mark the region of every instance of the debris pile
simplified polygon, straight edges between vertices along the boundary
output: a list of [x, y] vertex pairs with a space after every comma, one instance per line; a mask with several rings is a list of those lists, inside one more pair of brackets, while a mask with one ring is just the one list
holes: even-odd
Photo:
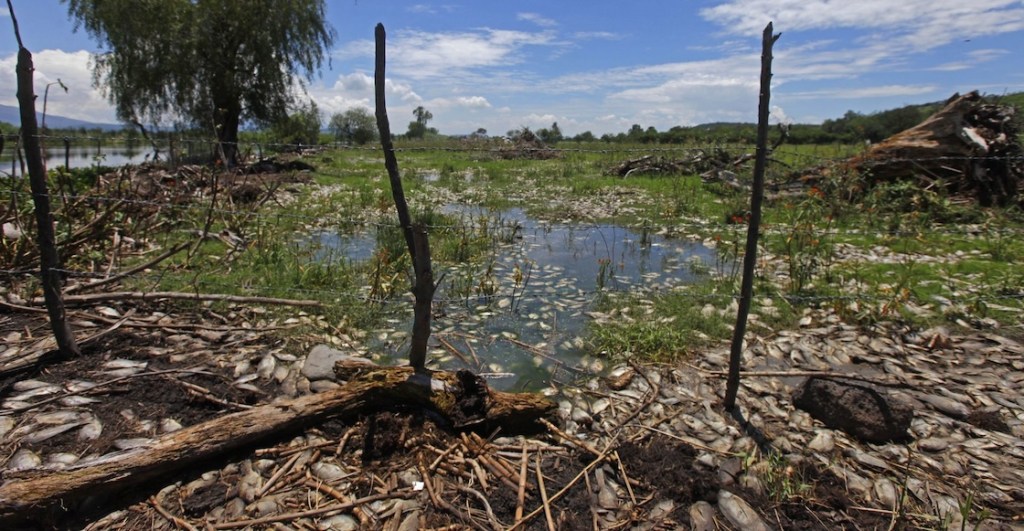
[[976, 90], [964, 95], [954, 94], [941, 109], [919, 125], [901, 132], [869, 148], [865, 153], [846, 162], [849, 168], [866, 177], [866, 186], [913, 179], [923, 188], [938, 188], [950, 194], [973, 194], [981, 206], [1008, 206], [1020, 201], [1018, 193], [1024, 172], [1024, 149], [1021, 145], [1015, 107], [988, 102]]

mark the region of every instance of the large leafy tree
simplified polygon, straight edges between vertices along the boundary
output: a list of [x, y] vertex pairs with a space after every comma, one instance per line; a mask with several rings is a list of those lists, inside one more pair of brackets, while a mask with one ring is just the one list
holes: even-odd
[[287, 116], [288, 105], [294, 100], [294, 80], [300, 73], [307, 81], [322, 64], [325, 50], [333, 44], [335, 33], [326, 21], [324, 0], [61, 0], [68, 5], [69, 15], [107, 50], [94, 57], [94, 84], [105, 89], [121, 120], [157, 122], [168, 117], [215, 132], [228, 165], [235, 163], [239, 125], [245, 120], [268, 125]]
[[332, 116], [328, 127], [334, 135], [337, 140], [356, 143], [361, 145], [376, 139], [378, 134], [374, 117], [369, 111], [362, 107], [353, 107], [343, 113], [337, 113]]

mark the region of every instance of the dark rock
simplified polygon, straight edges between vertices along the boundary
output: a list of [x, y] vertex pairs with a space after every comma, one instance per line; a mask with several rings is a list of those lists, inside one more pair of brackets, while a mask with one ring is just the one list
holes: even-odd
[[907, 431], [913, 417], [913, 410], [910, 404], [869, 385], [819, 377], [809, 377], [793, 394], [793, 404], [830, 428], [841, 430], [865, 442], [882, 443], [893, 441], [904, 441], [908, 439]]

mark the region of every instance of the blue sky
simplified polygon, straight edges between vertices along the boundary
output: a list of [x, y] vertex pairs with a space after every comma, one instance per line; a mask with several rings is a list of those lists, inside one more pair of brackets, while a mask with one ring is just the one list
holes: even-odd
[[[867, 113], [907, 104], [941, 100], [955, 93], [977, 89], [990, 94], [1024, 91], [1024, 0], [820, 0], [534, 1], [497, 2], [480, 0], [437, 3], [392, 0], [328, 1], [327, 16], [338, 33], [329, 67], [319, 72], [305, 88], [327, 117], [352, 107], [372, 105], [373, 28], [382, 21], [388, 30], [388, 106], [394, 131], [403, 131], [414, 107], [422, 105], [435, 115], [430, 125], [447, 134], [469, 133], [481, 127], [496, 135], [521, 126], [546, 127], [555, 121], [566, 134], [620, 132], [635, 124], [660, 130], [715, 121], [755, 121], [761, 32], [769, 20], [782, 35], [775, 47], [772, 118], [786, 122], [817, 123], [852, 110]], [[88, 55], [99, 50], [84, 32], [74, 32], [64, 4], [56, 0], [13, 0], [24, 41], [35, 57], [37, 94], [59, 77], [70, 89], [67, 94], [51, 89], [48, 112], [75, 118], [112, 123], [115, 114], [100, 92], [92, 87]], [[16, 45], [7, 8], [1, 8], [0, 19], [0, 104], [16, 105], [14, 71]]]

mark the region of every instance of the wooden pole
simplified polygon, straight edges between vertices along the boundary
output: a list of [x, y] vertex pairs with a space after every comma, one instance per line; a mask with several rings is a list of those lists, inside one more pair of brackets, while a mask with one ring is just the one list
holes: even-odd
[[773, 26], [770, 21], [763, 32], [757, 139], [750, 218], [748, 228], [743, 267], [740, 297], [736, 323], [732, 340], [724, 406], [727, 411], [733, 411], [740, 381], [740, 367], [744, 336], [752, 297], [753, 282], [762, 203], [764, 191], [764, 178], [767, 156], [767, 146], [770, 94], [772, 51], [773, 45], [780, 35], [773, 35]]
[[400, 225], [413, 263], [415, 279], [412, 291], [415, 297], [413, 330], [411, 341], [410, 364], [417, 373], [425, 373], [426, 350], [430, 332], [430, 320], [432, 300], [435, 289], [433, 281], [427, 231], [421, 224], [414, 229], [402, 185], [399, 169], [392, 142], [385, 98], [386, 34], [383, 24], [378, 24], [375, 29], [376, 54], [375, 63], [375, 114], [385, 160], [385, 167], [387, 171]]
[[31, 53], [22, 46], [13, 8], [8, 0], [9, 9], [19, 43], [17, 67], [17, 95], [19, 103], [22, 137], [24, 143], [37, 226], [37, 237], [40, 253], [40, 274], [45, 303], [58, 349], [65, 356], [79, 356], [80, 351], [67, 318], [61, 292], [60, 258], [55, 241], [54, 225], [46, 179], [45, 161], [42, 155], [34, 103], [33, 78], [34, 67]]

